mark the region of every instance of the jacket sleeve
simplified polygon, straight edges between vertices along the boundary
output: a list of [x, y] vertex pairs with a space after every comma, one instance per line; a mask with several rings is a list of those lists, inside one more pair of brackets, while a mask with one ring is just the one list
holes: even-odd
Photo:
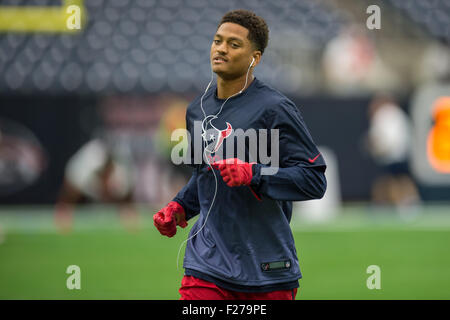
[[186, 220], [188, 220], [200, 213], [200, 208], [198, 196], [197, 183], [197, 174], [198, 176], [197, 168], [195, 168], [191, 177], [187, 184], [181, 189], [172, 201], [174, 201], [178, 203], [184, 208], [186, 216]]
[[[199, 166], [194, 164], [194, 155], [193, 153], [192, 138], [189, 142], [188, 157], [190, 157], [189, 166], [193, 167], [192, 175], [190, 179], [186, 185], [181, 189], [172, 201], [174, 201], [178, 203], [184, 208], [186, 216], [184, 217], [188, 220], [195, 216], [199, 214], [200, 208], [198, 196], [197, 181]], [[189, 112], [189, 106], [186, 113], [186, 129], [193, 138], [192, 126], [188, 112]]]
[[[326, 165], [324, 160], [314, 142], [298, 109], [290, 100], [280, 102], [276, 107], [267, 111], [266, 124], [268, 129], [274, 129], [278, 130], [279, 138], [278, 142], [279, 164], [278, 170], [275, 169], [272, 174], [262, 171], [263, 167], [269, 167], [269, 165], [257, 164], [253, 165], [253, 177], [251, 183], [251, 188], [258, 194], [275, 200], [298, 201], [322, 198], [325, 192], [327, 184], [325, 176]], [[270, 145], [271, 153], [275, 150], [273, 145]]]

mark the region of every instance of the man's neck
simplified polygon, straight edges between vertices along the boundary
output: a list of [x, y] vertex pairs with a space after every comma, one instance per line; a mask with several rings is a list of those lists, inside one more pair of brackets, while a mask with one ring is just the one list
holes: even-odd
[[247, 85], [243, 88], [245, 84], [247, 73], [243, 76], [232, 80], [226, 80], [218, 76], [217, 79], [217, 97], [220, 99], [225, 99], [233, 95], [242, 90], [243, 91], [248, 88], [248, 86], [253, 82], [254, 78], [253, 74], [248, 74], [248, 78]]

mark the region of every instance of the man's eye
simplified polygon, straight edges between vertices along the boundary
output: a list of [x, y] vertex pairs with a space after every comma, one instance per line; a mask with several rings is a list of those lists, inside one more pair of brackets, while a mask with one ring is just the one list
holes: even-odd
[[230, 45], [234, 48], [238, 48], [240, 46], [237, 44], [233, 43]]
[[219, 44], [220, 42], [220, 40], [214, 40], [212, 41], [216, 44]]

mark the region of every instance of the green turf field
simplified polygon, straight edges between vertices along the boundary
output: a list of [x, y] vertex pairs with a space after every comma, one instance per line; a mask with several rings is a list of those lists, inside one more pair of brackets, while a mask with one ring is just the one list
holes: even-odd
[[[0, 299], [179, 299], [178, 290], [183, 272], [181, 268], [177, 271], [176, 260], [179, 246], [186, 237], [188, 230], [180, 230], [174, 238], [162, 237], [152, 225], [150, 214], [141, 209], [142, 225], [141, 231], [133, 234], [123, 229], [114, 210], [101, 207], [80, 210], [73, 233], [63, 236], [56, 232], [52, 222], [50, 208], [31, 209], [27, 208], [16, 209], [6, 208], [0, 210], [0, 225], [7, 233], [0, 247]], [[408, 222], [401, 221], [388, 213], [377, 216], [361, 207], [344, 209], [341, 218], [326, 224], [314, 225], [295, 220], [295, 240], [303, 274], [297, 299], [450, 299], [450, 208], [424, 209], [420, 217]], [[81, 290], [68, 290], [66, 286], [66, 268], [70, 265], [78, 265], [81, 270]], [[378, 265], [381, 269], [381, 289], [369, 290], [365, 283], [370, 275], [365, 272], [369, 265]]]

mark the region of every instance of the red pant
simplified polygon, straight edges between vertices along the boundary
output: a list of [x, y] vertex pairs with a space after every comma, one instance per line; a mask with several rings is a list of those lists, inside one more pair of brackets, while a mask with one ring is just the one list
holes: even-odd
[[254, 293], [238, 292], [221, 288], [210, 282], [190, 276], [183, 276], [181, 287], [179, 290], [181, 296], [180, 300], [294, 300], [297, 292], [297, 288], [288, 290], [284, 290], [268, 292], [258, 292]]

